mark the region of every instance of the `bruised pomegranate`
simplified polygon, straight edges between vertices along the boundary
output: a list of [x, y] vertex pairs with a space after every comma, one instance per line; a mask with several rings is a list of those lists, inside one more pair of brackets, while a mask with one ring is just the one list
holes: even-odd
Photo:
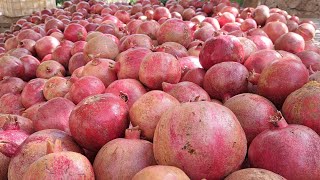
[[138, 100], [141, 96], [147, 92], [145, 88], [138, 80], [134, 79], [119, 79], [110, 84], [105, 90], [105, 93], [111, 93], [125, 99], [127, 104], [129, 108], [130, 109], [134, 102]]
[[154, 138], [154, 153], [156, 161], [160, 165], [172, 165], [181, 169], [192, 179], [221, 179], [239, 168], [245, 157], [247, 150], [247, 141], [243, 130], [235, 115], [227, 108], [217, 103], [204, 101], [192, 102], [183, 103], [170, 109], [163, 114], [156, 128]]
[[[97, 155], [93, 164], [94, 171], [97, 179], [101, 179], [105, 178], [110, 179], [131, 179], [138, 172], [146, 167], [156, 164], [153, 154], [153, 148], [152, 143], [145, 140], [140, 139], [140, 129], [131, 128], [126, 130], [125, 138], [118, 138], [111, 141], [104, 145], [99, 151]], [[114, 161], [114, 159], [117, 159], [121, 157], [121, 161]]]

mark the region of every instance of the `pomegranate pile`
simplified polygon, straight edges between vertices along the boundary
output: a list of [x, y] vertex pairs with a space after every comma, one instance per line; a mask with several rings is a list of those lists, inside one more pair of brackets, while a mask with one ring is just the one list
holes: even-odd
[[172, 179], [243, 180], [247, 179], [300, 180], [319, 180], [320, 174], [320, 50], [314, 40], [316, 28], [314, 22], [289, 14], [283, 10], [262, 5], [244, 8], [228, 0], [193, 1], [189, 0], [169, 0], [164, 4], [158, 0], [138, 0], [134, 3], [107, 3], [96, 0], [69, 0], [64, 2], [62, 8], [46, 9], [20, 19], [0, 36], [0, 180], [66, 179], [165, 180]]

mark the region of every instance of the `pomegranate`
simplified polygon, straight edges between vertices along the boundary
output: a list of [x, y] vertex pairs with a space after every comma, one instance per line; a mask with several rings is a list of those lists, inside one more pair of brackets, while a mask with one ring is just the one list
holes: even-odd
[[211, 67], [206, 73], [204, 77], [203, 86], [204, 88], [212, 98], [224, 101], [235, 95], [249, 91], [248, 90], [248, 83], [247, 78], [249, 75], [249, 73], [245, 66], [239, 63], [235, 62], [222, 62]]
[[258, 49], [255, 43], [251, 40], [247, 38], [243, 37], [238, 37], [238, 38], [242, 44], [244, 49], [245, 57], [244, 55], [245, 62], [246, 60], [250, 55], [258, 50]]
[[5, 55], [5, 56], [0, 57], [0, 79], [2, 79], [7, 76], [16, 77], [23, 77], [24, 73], [24, 67], [22, 61], [17, 58], [13, 56], [9, 56]]
[[48, 79], [55, 76], [61, 76], [61, 77], [65, 76], [66, 72], [65, 68], [58, 62], [53, 60], [46, 60], [48, 61], [43, 61], [38, 67], [36, 71], [36, 75], [39, 79], [40, 78]]
[[61, 45], [57, 47], [56, 48], [53, 52], [52, 55], [52, 60], [54, 60], [58, 62], [66, 68], [68, 67], [69, 61], [71, 57], [71, 50], [73, 46], [73, 43], [71, 44], [66, 43], [66, 44]]
[[309, 69], [310, 73], [312, 73], [312, 71], [320, 71], [320, 55], [317, 53], [313, 51], [303, 51], [296, 54], [301, 60], [304, 65]]
[[280, 59], [275, 61], [270, 65], [263, 70], [260, 76], [258, 83], [258, 88], [257, 90], [258, 94], [263, 96], [267, 98], [273, 102], [278, 108], [280, 108], [288, 95], [294, 91], [298, 89], [308, 82], [309, 73], [307, 69], [301, 62], [291, 59], [286, 59], [282, 60]]
[[166, 42], [176, 42], [184, 46], [184, 47], [188, 47], [188, 46], [191, 42], [193, 40], [192, 35], [192, 31], [184, 22], [184, 21], [177, 19], [168, 19], [162, 24], [161, 25], [158, 31], [157, 35], [157, 39], [160, 45]]
[[3, 78], [4, 79], [0, 81], [0, 96], [1, 98], [4, 94], [9, 93], [17, 94], [21, 93], [24, 88], [26, 84], [22, 79], [15, 77], [9, 77], [7, 76]]
[[118, 55], [116, 59], [115, 70], [117, 73], [118, 80], [119, 79], [123, 79], [130, 78], [139, 80], [139, 71], [141, 63], [143, 59], [147, 54], [151, 53], [151, 50], [141, 47], [134, 47], [136, 48], [131, 48], [127, 50], [122, 52]]
[[71, 53], [72, 56], [77, 53], [79, 52], [83, 52], [85, 45], [87, 42], [85, 41], [79, 41], [75, 42], [72, 48], [70, 53]]
[[186, 48], [180, 44], [179, 44], [175, 42], [166, 42], [161, 45], [157, 46], [153, 51], [158, 52], [163, 52], [168, 53], [176, 57], [176, 58], [180, 58], [188, 56], [188, 52]]
[[47, 155], [47, 145], [48, 141], [53, 143], [57, 139], [61, 140], [62, 144], [62, 151], [72, 151], [82, 153], [83, 151], [76, 143], [71, 136], [68, 135], [64, 132], [60, 130], [54, 129], [48, 129], [46, 130], [39, 131], [30, 135], [21, 145], [16, 155], [11, 159], [8, 171], [8, 179], [15, 179], [23, 176], [31, 164], [43, 156]]
[[[71, 113], [69, 122], [71, 133], [75, 140], [83, 147], [91, 151], [97, 152], [103, 145], [112, 140], [121, 137], [123, 137], [125, 130], [129, 125], [128, 118], [127, 120], [128, 112], [128, 107], [124, 101], [121, 98], [109, 93], [104, 94], [96, 95], [87, 97], [78, 104], [76, 106]], [[96, 141], [92, 141], [93, 138]]]
[[287, 25], [289, 32], [294, 32], [298, 27], [299, 26], [297, 22], [290, 20], [288, 20], [287, 23]]
[[274, 22], [270, 22], [266, 24], [263, 28], [263, 29], [266, 33], [273, 43], [275, 43], [275, 42], [278, 38], [284, 34], [288, 33], [289, 32], [288, 28], [285, 23], [279, 22], [280, 21], [276, 21]]
[[259, 25], [263, 26], [266, 22], [267, 19], [270, 15], [270, 11], [269, 7], [268, 7], [264, 5], [260, 5], [258, 6], [253, 10], [252, 15], [251, 15], [253, 19], [257, 22], [257, 25]]
[[269, 17], [267, 18], [266, 23], [267, 24], [270, 22], [275, 22], [277, 21], [282, 22], [286, 24], [287, 24], [287, 20], [285, 16], [279, 13], [271, 13]]
[[112, 60], [111, 59], [95, 58], [95, 59], [87, 63], [83, 68], [82, 72], [81, 77], [88, 76], [94, 76], [100, 79], [106, 87], [111, 84], [111, 83], [117, 79], [116, 73], [113, 68], [115, 62]]
[[85, 61], [85, 57], [83, 52], [78, 52], [73, 55], [72, 56], [69, 61], [68, 68], [70, 74], [72, 74], [77, 68], [85, 66], [87, 62]]
[[38, 130], [51, 129], [57, 129], [62, 130], [69, 134], [70, 134], [69, 125], [69, 117], [71, 113], [71, 112], [75, 106], [72, 102], [67, 99], [59, 97], [58, 97], [51, 99], [44, 104], [40, 107], [39, 108], [37, 112], [36, 117], [33, 121], [35, 130], [40, 131]]
[[[179, 62], [175, 57], [170, 54], [162, 52], [153, 52], [155, 53], [150, 53], [145, 56], [141, 63], [139, 71], [139, 80], [150, 89], [161, 89], [162, 83], [163, 82], [176, 83], [180, 81], [181, 75], [181, 69], [179, 63]], [[153, 65], [157, 64], [157, 66]]]
[[255, 20], [250, 18], [246, 19], [245, 18], [244, 22], [242, 22], [240, 27], [243, 32], [245, 32], [251, 29], [253, 29], [257, 28], [257, 24]]
[[124, 41], [120, 44], [120, 48], [121, 52], [128, 50], [129, 48], [138, 47], [143, 47], [148, 49], [152, 49], [153, 45], [152, 43], [152, 39], [148, 36], [144, 34], [133, 34], [125, 37]]
[[103, 36], [98, 36], [93, 38], [88, 41], [87, 42], [84, 48], [84, 53], [86, 57], [87, 58], [91, 60], [95, 58], [102, 58], [113, 59], [119, 54], [119, 50], [118, 45], [108, 36]]
[[260, 50], [253, 53], [247, 58], [244, 64], [244, 66], [249, 70], [247, 71], [254, 72], [260, 74], [264, 68], [268, 66], [274, 61], [282, 57], [278, 52], [274, 50], [264, 49], [265, 50]]
[[308, 23], [303, 23], [301, 24], [300, 24], [294, 32], [302, 36], [303, 37], [305, 41], [309, 41], [313, 39], [315, 36], [316, 29], [315, 28], [312, 24]]
[[183, 19], [183, 20], [188, 21], [193, 17], [194, 17], [196, 12], [195, 11], [195, 10], [191, 8], [187, 8], [185, 9], [184, 9], [181, 15], [182, 15]]
[[[38, 110], [42, 105], [46, 103], [47, 102], [44, 101], [37, 103], [31, 106], [25, 110], [23, 112], [21, 116], [22, 116], [29, 119], [33, 121], [35, 118], [36, 120], [36, 117]], [[33, 124], [32, 122], [32, 126], [33, 128]]]
[[46, 55], [51, 54], [52, 54], [56, 47], [58, 47], [60, 43], [57, 39], [51, 36], [45, 36], [43, 37], [37, 41], [36, 40], [35, 49], [37, 54], [40, 59], [43, 59]]
[[39, 40], [42, 36], [41, 34], [35, 32], [34, 30], [30, 29], [24, 29], [23, 31], [22, 29], [16, 37], [18, 42], [19, 41], [20, 42], [26, 39], [34, 40], [35, 41]]
[[192, 69], [186, 72], [184, 76], [182, 77], [181, 81], [187, 81], [192, 82], [200, 86], [201, 87], [203, 87], [203, 81], [206, 71], [204, 69], [200, 68], [194, 68], [196, 69]]
[[257, 168], [247, 168], [245, 169], [239, 170], [232, 173], [225, 178], [225, 180], [245, 180], [250, 178], [254, 179], [259, 178], [265, 179], [280, 180], [285, 180], [285, 178], [281, 176], [280, 175], [268, 170]]
[[164, 17], [169, 18], [171, 18], [171, 14], [168, 8], [164, 7], [159, 7], [155, 9], [154, 12], [153, 19], [157, 21], [158, 21], [162, 18]]
[[52, 77], [45, 82], [43, 89], [43, 94], [47, 101], [48, 100], [58, 97], [64, 97], [67, 92], [68, 94], [71, 84], [68, 79], [67, 79], [63, 77], [55, 76], [53, 77]]
[[147, 92], [143, 85], [137, 80], [135, 79], [119, 79], [121, 80], [117, 80], [112, 83], [106, 88], [105, 93], [111, 93], [125, 99], [127, 104], [129, 108], [130, 109], [134, 102], [140, 98], [141, 96]]
[[5, 180], [7, 179], [8, 175], [7, 176], [8, 171], [8, 167], [10, 162], [10, 158], [1, 153], [0, 154], [0, 166], [1, 170], [0, 175], [0, 179]]
[[203, 68], [207, 70], [214, 65], [222, 62], [229, 61], [233, 61], [243, 63], [245, 54], [243, 46], [238, 38], [234, 36], [226, 35], [222, 35], [220, 36], [214, 37], [206, 41], [201, 51], [200, 50], [199, 59], [201, 64]]
[[151, 179], [156, 180], [160, 180], [168, 178], [168, 177], [181, 180], [190, 180], [190, 179], [182, 170], [178, 168], [173, 166], [155, 165], [153, 166], [149, 166], [143, 169], [136, 174], [132, 179], [133, 180], [146, 180]]
[[206, 26], [202, 27], [198, 29], [194, 32], [194, 39], [201, 40], [201, 41], [205, 41], [211, 38], [215, 31], [215, 29], [211, 26]]
[[319, 110], [314, 105], [317, 101], [319, 99], [319, 95], [318, 95], [320, 84], [317, 82], [313, 81], [304, 85], [304, 86], [290, 94], [286, 99], [283, 105], [282, 109], [283, 115], [289, 124], [299, 124], [304, 125], [312, 129], [319, 134], [320, 134], [320, 123], [318, 122], [317, 113]]
[[304, 50], [305, 46], [305, 42], [303, 38], [303, 37], [298, 34], [293, 32], [289, 32], [289, 33], [284, 34], [280, 37], [279, 37], [275, 43], [275, 49], [278, 50], [282, 50], [290, 52], [295, 54], [300, 52]]
[[17, 121], [9, 124], [5, 124], [0, 132], [0, 152], [8, 157], [13, 157], [16, 153], [19, 147], [23, 142], [23, 141], [30, 135], [23, 130], [22, 129], [21, 130]]
[[24, 76], [22, 78], [27, 81], [36, 77], [36, 71], [39, 65], [40, 65], [40, 61], [36, 58], [33, 56], [29, 55], [25, 55], [20, 58], [20, 60], [23, 64], [24, 68]]
[[284, 119], [279, 115], [273, 118], [272, 123], [274, 127], [259, 134], [252, 142], [249, 148], [248, 153], [249, 160], [252, 167], [262, 168], [277, 173], [287, 179], [297, 180], [306, 179], [317, 179], [320, 175], [319, 166], [317, 162], [320, 157], [319, 148], [320, 138], [318, 134], [308, 127], [301, 125], [288, 125]]
[[16, 48], [17, 48], [17, 47], [19, 44], [19, 42], [15, 36], [13, 37], [11, 37], [6, 40], [4, 46], [5, 50], [9, 51], [10, 50]]
[[87, 31], [84, 26], [83, 26], [79, 24], [73, 23], [69, 23], [71, 24], [67, 25], [64, 31], [64, 38], [73, 42], [82, 41], [84, 41], [85, 40], [87, 35]]
[[27, 108], [28, 108], [37, 103], [46, 101], [45, 100], [45, 98], [43, 94], [43, 90], [45, 83], [48, 80], [40, 78], [36, 78], [29, 81], [25, 86], [21, 94], [21, 101], [24, 107]]
[[[160, 165], [172, 165], [181, 169], [192, 179], [199, 179], [203, 178], [210, 179], [219, 179], [224, 177], [237, 169], [244, 160], [247, 148], [247, 141], [243, 130], [235, 115], [227, 108], [217, 103], [204, 101], [192, 102], [183, 103], [170, 109], [163, 114], [156, 128], [154, 138], [154, 153], [156, 161]], [[227, 126], [230, 128], [225, 128]]]
[[[153, 148], [152, 143], [145, 140], [140, 140], [140, 130], [136, 128], [126, 129], [125, 138], [121, 138], [115, 139], [109, 142], [102, 147], [99, 151], [97, 155], [93, 164], [94, 171], [97, 179], [101, 179], [105, 178], [110, 179], [130, 179], [141, 170], [149, 166], [156, 164], [153, 154]], [[122, 158], [122, 161], [114, 161], [115, 158]]]
[[72, 84], [72, 85], [69, 91], [70, 96], [72, 101], [76, 104], [77, 104], [82, 100], [89, 96], [103, 93], [105, 89], [105, 87], [102, 81], [98, 78], [94, 76], [84, 76]]
[[21, 115], [23, 110], [24, 110], [24, 107], [21, 102], [21, 95], [19, 94], [8, 93], [3, 95], [2, 95], [0, 99], [0, 113], [11, 114]]
[[33, 122], [29, 119], [18, 115], [6, 114], [0, 114], [0, 128], [5, 129], [9, 129], [16, 130], [18, 129], [27, 133], [27, 134], [31, 134], [34, 133]]
[[153, 90], [148, 92], [144, 94], [138, 99], [135, 102], [130, 109], [129, 113], [131, 122], [133, 126], [139, 126], [142, 132], [142, 136], [149, 140], [152, 140], [154, 136], [154, 132], [157, 124], [160, 119], [161, 115], [166, 111], [180, 104], [178, 100], [172, 96], [162, 91], [157, 90]]
[[24, 175], [22, 179], [31, 180], [36, 176], [42, 179], [61, 178], [82, 178], [84, 177], [89, 180], [94, 180], [94, 174], [92, 166], [89, 160], [83, 155], [79, 153], [75, 152], [68, 151], [62, 152], [62, 145], [60, 140], [56, 140], [54, 145], [49, 140], [47, 148], [47, 155], [42, 156], [30, 165]]
[[[198, 85], [192, 82], [184, 81], [186, 82], [180, 82], [176, 84], [172, 84], [164, 82], [162, 83], [162, 87], [163, 91], [171, 95], [177, 99], [180, 103], [191, 102], [196, 100], [207, 101], [211, 101], [210, 97], [207, 92]], [[189, 92], [187, 93], [184, 92]]]
[[247, 93], [242, 93], [244, 94], [239, 94], [227, 100], [223, 105], [228, 108], [235, 114], [241, 125], [246, 135], [247, 141], [249, 145], [253, 139], [260, 133], [272, 127], [270, 122], [270, 117], [277, 113], [277, 108], [267, 99], [261, 96], [255, 94]]

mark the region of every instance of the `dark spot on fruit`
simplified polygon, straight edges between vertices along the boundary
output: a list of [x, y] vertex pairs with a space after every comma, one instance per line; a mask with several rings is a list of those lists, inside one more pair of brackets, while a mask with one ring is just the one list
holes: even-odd
[[183, 146], [182, 150], [187, 150], [188, 152], [188, 153], [192, 154], [196, 154], [195, 149], [194, 150], [189, 142], [188, 142]]

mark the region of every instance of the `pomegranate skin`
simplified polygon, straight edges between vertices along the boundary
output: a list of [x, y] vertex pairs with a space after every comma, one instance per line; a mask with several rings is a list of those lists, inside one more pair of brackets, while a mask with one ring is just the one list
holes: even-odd
[[6, 55], [1, 57], [0, 58], [0, 79], [2, 80], [5, 76], [18, 77], [23, 77], [24, 73], [24, 68], [23, 64], [20, 59], [17, 58], [13, 56]]
[[314, 72], [320, 71], [320, 54], [317, 53], [313, 51], [311, 51], [305, 50], [307, 51], [303, 51], [296, 54], [301, 60], [303, 64], [307, 67], [310, 72], [311, 75], [312, 71], [316, 71]]
[[212, 98], [224, 101], [233, 96], [242, 93], [247, 92], [248, 88], [248, 83], [247, 78], [249, 74], [248, 70], [242, 64], [235, 62], [222, 62], [211, 67], [206, 73], [204, 77], [203, 86], [204, 88]]
[[294, 91], [302, 87], [306, 83], [308, 82], [309, 74], [307, 68], [300, 62], [295, 60], [289, 59], [280, 60], [275, 61], [270, 65], [263, 70], [258, 81], [257, 88], [257, 94], [261, 95], [267, 98], [275, 104], [280, 109], [282, 105], [288, 95]]
[[[139, 80], [150, 89], [161, 89], [162, 83], [162, 82], [177, 83], [180, 81], [181, 77], [181, 70], [179, 62], [173, 55], [167, 53], [159, 52], [153, 52], [155, 53], [150, 53], [145, 56], [141, 63], [139, 71]], [[157, 64], [157, 66], [154, 65]]]
[[55, 38], [51, 36], [46, 36], [44, 37], [43, 37], [36, 42], [35, 47], [36, 52], [39, 58], [42, 59], [47, 55], [50, 54], [52, 54], [55, 48], [60, 45], [60, 42]]
[[156, 161], [160, 165], [171, 165], [179, 168], [185, 172], [191, 179], [220, 179], [234, 171], [241, 165], [245, 157], [247, 149], [245, 134], [235, 115], [227, 108], [217, 103], [202, 101], [200, 102], [190, 102], [181, 104], [164, 113], [159, 122], [156, 129], [154, 139], [154, 153]]
[[10, 158], [1, 153], [0, 154], [0, 169], [1, 167], [0, 175], [0, 179], [2, 180], [6, 180], [8, 176], [7, 174], [8, 172], [8, 167], [10, 162]]
[[72, 42], [83, 41], [86, 39], [87, 34], [87, 30], [83, 26], [79, 24], [72, 23], [67, 26], [66, 27], [64, 31], [64, 35], [65, 39], [72, 41]]
[[277, 112], [277, 108], [267, 99], [261, 96], [255, 94], [247, 93], [242, 93], [244, 94], [239, 94], [227, 100], [224, 104], [229, 109], [235, 114], [246, 134], [247, 140], [249, 145], [253, 139], [260, 133], [272, 127], [272, 124], [268, 121], [270, 121], [270, 116], [274, 116]]
[[0, 97], [7, 93], [12, 93], [17, 94], [21, 93], [27, 83], [21, 79], [16, 77], [4, 77], [0, 82]]
[[225, 180], [244, 180], [252, 179], [270, 180], [286, 180], [284, 177], [280, 176], [280, 175], [268, 170], [257, 168], [248, 168], [240, 170], [234, 172], [226, 177]]
[[248, 153], [249, 160], [252, 167], [261, 168], [277, 173], [287, 179], [294, 180], [305, 180], [318, 179], [320, 176], [320, 138], [318, 134], [308, 127], [301, 125], [286, 125], [288, 124], [280, 125], [278, 123], [274, 129], [267, 130], [259, 134], [252, 142], [249, 148]]
[[150, 180], [148, 179], [157, 180], [161, 180], [165, 179], [169, 177], [171, 178], [171, 177], [178, 180], [190, 180], [190, 178], [180, 169], [176, 167], [172, 166], [155, 165], [153, 166], [149, 166], [143, 169], [136, 174], [132, 179], [133, 180]]
[[[121, 98], [109, 93], [87, 97], [78, 104], [76, 106], [71, 113], [69, 120], [69, 124], [71, 133], [75, 140], [83, 147], [88, 150], [96, 152], [105, 144], [110, 141], [116, 138], [123, 137], [126, 129], [129, 125], [128, 118], [127, 120], [128, 113], [128, 109], [127, 105]], [[92, 141], [93, 138], [96, 141]]]
[[298, 34], [293, 32], [289, 32], [289, 33], [284, 34], [278, 38], [276, 42], [275, 43], [275, 49], [278, 50], [282, 50], [290, 52], [294, 54], [298, 53], [304, 50], [305, 46], [305, 42], [302, 36]]
[[21, 115], [24, 109], [25, 109], [21, 102], [21, 96], [20, 94], [6, 93], [8, 94], [4, 94], [0, 99], [0, 113], [8, 114], [12, 114]]
[[319, 102], [320, 98], [319, 94], [320, 92], [320, 83], [318, 83], [314, 81], [313, 81], [306, 84], [301, 88], [295, 91], [288, 96], [285, 101], [282, 107], [282, 111], [283, 115], [289, 124], [299, 124], [304, 125], [312, 129], [319, 134], [320, 134], [320, 115], [319, 117], [320, 109], [316, 104]]
[[195, 68], [197, 69], [192, 69], [185, 73], [186, 74], [182, 77], [181, 81], [189, 81], [194, 83], [200, 86], [201, 87], [203, 87], [203, 81], [206, 71], [202, 68]]
[[201, 64], [203, 68], [207, 70], [214, 65], [223, 62], [232, 61], [236, 62], [243, 63], [245, 54], [243, 46], [238, 38], [234, 36], [228, 35], [225, 36], [221, 35], [223, 36], [213, 37], [206, 41], [199, 55], [200, 64]]
[[32, 163], [26, 172], [23, 177], [24, 180], [32, 180], [36, 177], [40, 179], [80, 179], [93, 180], [95, 179], [93, 169], [91, 164], [89, 160], [83, 155], [79, 153], [68, 151], [70, 152], [61, 152], [51, 153], [44, 156], [40, 158], [36, 161]]

